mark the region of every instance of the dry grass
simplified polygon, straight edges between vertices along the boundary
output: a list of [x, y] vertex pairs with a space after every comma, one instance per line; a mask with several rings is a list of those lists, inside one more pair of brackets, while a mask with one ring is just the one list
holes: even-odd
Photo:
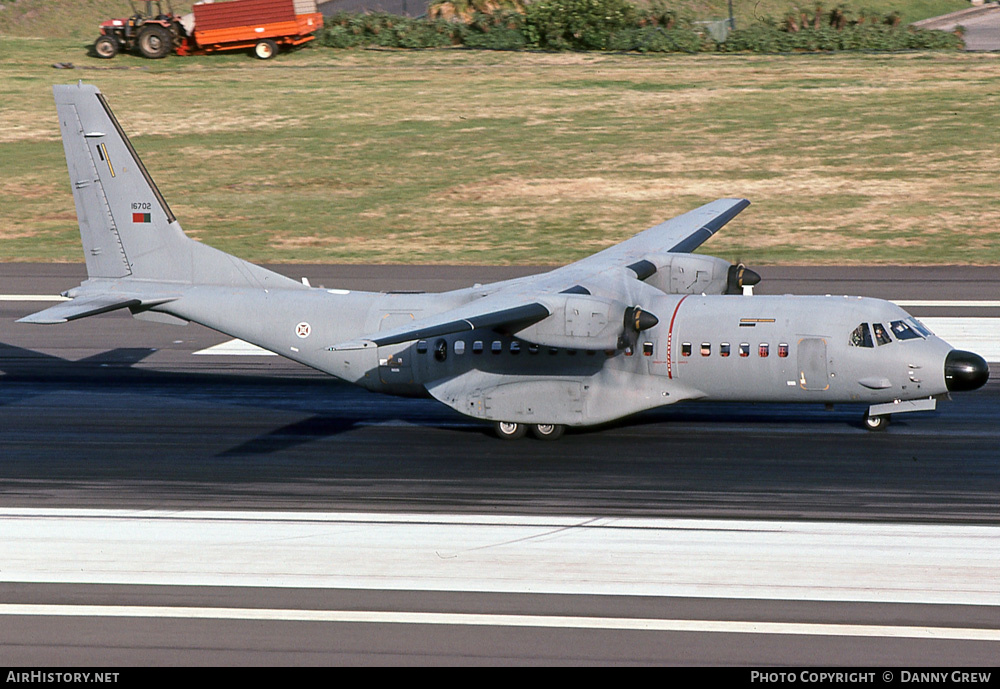
[[0, 260], [81, 260], [49, 85], [82, 78], [100, 85], [188, 233], [222, 249], [260, 262], [297, 261], [556, 264], [578, 258], [718, 196], [746, 196], [755, 204], [704, 248], [710, 253], [757, 263], [1000, 263], [1000, 205], [994, 188], [1000, 173], [1000, 56], [955, 54], [815, 56], [646, 56], [306, 50], [263, 64], [238, 55], [156, 61], [116, 57], [123, 70], [51, 70], [54, 61], [74, 61], [87, 68], [108, 64], [80, 56], [80, 44], [32, 41], [0, 66], [0, 160], [7, 170], [0, 187]]

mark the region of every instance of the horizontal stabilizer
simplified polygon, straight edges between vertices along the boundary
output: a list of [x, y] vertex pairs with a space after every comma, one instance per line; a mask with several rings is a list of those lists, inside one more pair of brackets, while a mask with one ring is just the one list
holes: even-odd
[[[116, 295], [100, 294], [102, 295], [82, 296], [56, 305], [18, 320], [19, 323], [49, 324], [56, 324], [104, 313], [123, 308], [140, 306], [147, 303], [140, 299], [130, 295]], [[163, 303], [173, 299], [158, 299], [153, 303]]]

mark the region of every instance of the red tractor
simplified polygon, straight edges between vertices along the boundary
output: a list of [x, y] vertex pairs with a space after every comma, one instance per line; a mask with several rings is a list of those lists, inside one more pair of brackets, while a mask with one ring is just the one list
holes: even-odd
[[97, 56], [103, 58], [112, 58], [120, 51], [138, 51], [147, 58], [163, 58], [172, 52], [184, 39], [187, 32], [181, 24], [179, 16], [174, 14], [169, 2], [164, 3], [159, 0], [144, 0], [145, 10], [140, 9], [133, 0], [129, 0], [133, 13], [128, 19], [114, 19], [103, 22], [100, 26], [101, 35], [94, 44], [94, 50]]

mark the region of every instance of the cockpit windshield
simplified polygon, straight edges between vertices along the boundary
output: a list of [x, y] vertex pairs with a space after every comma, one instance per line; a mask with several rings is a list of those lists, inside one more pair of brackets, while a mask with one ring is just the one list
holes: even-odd
[[888, 329], [881, 323], [860, 323], [852, 332], [850, 338], [850, 346], [869, 348], [891, 344], [894, 341], [901, 341], [926, 338], [931, 335], [930, 331], [916, 319], [911, 317], [904, 320], [891, 321]]
[[901, 320], [891, 322], [891, 331], [894, 337], [898, 340], [920, 339], [923, 336], [906, 322]]
[[862, 323], [854, 329], [851, 334], [850, 341], [851, 346], [871, 348], [875, 346], [874, 345], [868, 323]]
[[890, 344], [892, 340], [885, 328], [881, 323], [874, 323], [872, 327], [879, 346]]
[[928, 337], [933, 334], [924, 324], [914, 317], [910, 317], [907, 321], [914, 329], [924, 337]]

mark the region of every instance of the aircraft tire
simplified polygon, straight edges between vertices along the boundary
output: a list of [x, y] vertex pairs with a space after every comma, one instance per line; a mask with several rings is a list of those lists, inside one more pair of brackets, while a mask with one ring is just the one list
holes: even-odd
[[168, 30], [161, 26], [157, 25], [151, 25], [144, 28], [139, 35], [137, 43], [140, 51], [145, 58], [158, 59], [168, 56], [173, 46], [172, 39]]
[[507, 422], [499, 421], [494, 423], [494, 429], [497, 436], [502, 439], [507, 440], [516, 440], [524, 437], [527, 432], [528, 428], [526, 424], [514, 422]]
[[883, 432], [888, 428], [890, 421], [890, 415], [870, 415], [866, 412], [863, 419], [863, 424], [868, 431], [875, 432]]
[[272, 40], [266, 39], [257, 43], [254, 48], [253, 51], [254, 56], [263, 60], [269, 59], [278, 53], [278, 45]]
[[565, 426], [558, 424], [533, 424], [531, 428], [532, 435], [536, 438], [542, 440], [555, 440], [561, 437], [565, 431]]
[[118, 42], [113, 38], [109, 36], [101, 36], [95, 41], [94, 48], [94, 52], [99, 58], [108, 59], [115, 57], [119, 51]]

